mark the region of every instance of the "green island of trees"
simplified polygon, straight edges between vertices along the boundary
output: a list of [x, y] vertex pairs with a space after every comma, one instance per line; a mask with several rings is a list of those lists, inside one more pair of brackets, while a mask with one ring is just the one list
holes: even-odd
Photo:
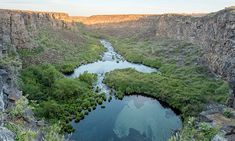
[[58, 123], [58, 120], [62, 128], [62, 132], [67, 132], [69, 133], [74, 131], [70, 123], [73, 119], [76, 122], [78, 122], [84, 118], [92, 109], [95, 109], [98, 104], [102, 104], [106, 98], [105, 94], [97, 94], [93, 92], [92, 85], [96, 80], [96, 75], [92, 74], [85, 73], [79, 77], [74, 79], [65, 77], [53, 66], [48, 64], [44, 64], [46, 65], [31, 66], [21, 72], [22, 86], [21, 86], [24, 94], [29, 100], [32, 107], [37, 118], [44, 118], [51, 123]]

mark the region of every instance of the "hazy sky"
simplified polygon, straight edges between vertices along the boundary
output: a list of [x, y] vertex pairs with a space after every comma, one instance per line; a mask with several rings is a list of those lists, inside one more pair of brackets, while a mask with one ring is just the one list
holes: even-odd
[[235, 6], [235, 0], [0, 0], [0, 9], [18, 9], [29, 10], [46, 11], [50, 11], [65, 12], [71, 15], [82, 15], [84, 16], [102, 14], [150, 14], [173, 13], [199, 13], [212, 12], [217, 11], [229, 6]]

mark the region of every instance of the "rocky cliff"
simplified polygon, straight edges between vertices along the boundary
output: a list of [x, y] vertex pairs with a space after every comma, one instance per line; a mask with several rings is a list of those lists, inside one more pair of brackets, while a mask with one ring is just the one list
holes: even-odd
[[150, 38], [166, 37], [171, 38], [189, 41], [198, 44], [203, 48], [204, 52], [204, 56], [206, 64], [208, 65], [212, 72], [226, 80], [231, 80], [235, 79], [235, 7], [230, 7], [225, 9], [218, 12], [204, 15], [200, 14], [196, 15], [165, 14], [163, 15], [141, 15], [130, 18], [135, 20], [126, 20], [126, 18], [131, 17], [127, 15], [121, 20], [117, 21], [118, 15], [117, 17], [107, 16], [106, 17], [102, 16], [103, 21], [98, 19], [98, 22], [91, 22], [95, 19], [100, 17], [90, 17], [85, 20], [84, 24], [88, 24], [93, 29], [97, 29], [99, 30], [115, 36], [125, 37]]
[[[35, 12], [27, 11], [0, 10], [0, 91], [3, 95], [2, 99], [9, 102], [3, 104], [3, 108], [13, 105], [15, 100], [19, 99], [22, 93], [18, 90], [17, 83], [17, 75], [20, 68], [21, 70], [21, 64], [17, 53], [17, 49], [26, 48], [34, 48], [38, 47], [32, 41], [34, 35], [40, 28], [45, 26], [58, 29], [69, 28], [73, 28], [76, 22], [81, 22], [87, 25], [89, 28], [99, 30], [108, 34], [123, 37], [133, 37], [141, 39], [148, 38], [154, 38], [165, 37], [189, 41], [200, 45], [204, 51], [204, 56], [205, 62], [214, 73], [226, 80], [235, 80], [235, 7], [230, 7], [218, 12], [205, 15], [182, 15], [176, 14], [154, 15], [125, 15], [107, 16], [77, 17], [70, 17], [66, 14], [62, 13]], [[0, 111], [2, 106], [0, 102]]]
[[[14, 10], [0, 10], [0, 76], [0, 90], [2, 90], [4, 85], [6, 93], [15, 95], [13, 94], [19, 93], [17, 89], [17, 77], [18, 71], [21, 67], [21, 62], [17, 53], [17, 49], [24, 48], [34, 48], [38, 46], [31, 42], [32, 38], [37, 31], [42, 27], [47, 26], [45, 27], [58, 28], [60, 29], [65, 28], [71, 28], [75, 24], [68, 15], [63, 13], [59, 13], [37, 12], [26, 11]], [[1, 72], [5, 72], [3, 75]]]
[[29, 11], [0, 10], [0, 56], [7, 52], [15, 52], [16, 49], [21, 48], [32, 48], [37, 47], [30, 40], [36, 30], [43, 26], [50, 26], [56, 28], [71, 28], [75, 22], [82, 22], [90, 27], [104, 31], [112, 35], [125, 37], [136, 36], [143, 38], [154, 37], [167, 37], [176, 39], [185, 40], [201, 45], [204, 50], [204, 58], [212, 72], [227, 80], [235, 79], [235, 52], [234, 48], [235, 44], [235, 7], [230, 7], [218, 12], [205, 15], [200, 14], [194, 15], [169, 14], [159, 15], [105, 15], [86, 17], [70, 17], [64, 13], [33, 12]]
[[169, 16], [161, 16], [156, 18], [157, 21], [155, 26], [156, 32], [156, 36], [164, 36], [172, 38], [190, 41], [195, 43], [201, 45], [204, 50], [204, 57], [210, 69], [216, 74], [227, 80], [235, 79], [235, 11], [232, 7], [224, 10], [201, 17], [181, 16], [167, 15]]
[[[36, 12], [26, 11], [24, 11], [2, 10], [0, 10], [0, 56], [8, 51], [14, 51], [19, 48], [31, 48], [35, 47], [30, 41], [31, 38], [38, 29], [43, 26], [48, 26], [58, 28], [70, 28], [73, 23], [69, 18], [68, 14], [60, 13]], [[10, 48], [8, 47], [11, 46]]]
[[[22, 64], [20, 58], [18, 54], [17, 49], [27, 48], [30, 49], [38, 46], [32, 42], [34, 35], [43, 27], [47, 27], [59, 29], [69, 29], [73, 27], [74, 23], [68, 15], [63, 13], [34, 12], [29, 11], [9, 10], [0, 10], [0, 114], [0, 132], [2, 133], [0, 136], [0, 140], [14, 140], [14, 134], [3, 126], [6, 120], [13, 120], [6, 115], [8, 114], [2, 114], [3, 111], [8, 108], [15, 108], [15, 102], [22, 97], [22, 93], [19, 89], [18, 73], [21, 68]], [[34, 125], [36, 121], [33, 120], [32, 122]]]

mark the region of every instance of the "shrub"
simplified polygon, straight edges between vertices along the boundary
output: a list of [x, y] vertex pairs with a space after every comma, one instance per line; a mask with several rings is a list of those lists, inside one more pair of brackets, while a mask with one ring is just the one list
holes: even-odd
[[47, 100], [49, 101], [45, 101], [41, 103], [40, 103], [38, 107], [36, 107], [35, 112], [35, 114], [39, 117], [43, 117], [47, 119], [59, 119], [60, 116], [62, 112], [62, 109], [59, 107], [61, 107], [60, 105], [55, 102], [57, 101], [51, 100]]
[[88, 85], [92, 86], [93, 84], [97, 79], [96, 75], [95, 74], [91, 74], [87, 72], [86, 72], [82, 74], [81, 74], [78, 79], [82, 81], [87, 83]]
[[[185, 124], [182, 130], [178, 133], [170, 138], [169, 141], [189, 141], [193, 140], [198, 141], [210, 141], [218, 132], [218, 128], [215, 128], [213, 127], [207, 123], [196, 123], [195, 118], [192, 117], [188, 119], [188, 120]], [[199, 129], [197, 129], [197, 125], [199, 125]]]
[[75, 66], [76, 65], [70, 64], [65, 64], [60, 67], [60, 71], [65, 74], [72, 74], [74, 72]]
[[64, 136], [58, 133], [62, 132], [61, 131], [61, 128], [58, 124], [54, 124], [50, 126], [46, 128], [45, 128], [43, 133], [45, 134], [45, 140], [48, 141], [64, 141]]
[[103, 99], [102, 98], [98, 98], [97, 101], [97, 102], [100, 106], [103, 102]]
[[[197, 115], [202, 109], [202, 108], [208, 101], [212, 101], [223, 102], [217, 99], [219, 97], [225, 97], [228, 92], [226, 88], [221, 89], [221, 84], [227, 85], [222, 81], [213, 79], [202, 76], [190, 76], [182, 75], [182, 77], [177, 77], [179, 76], [173, 75], [169, 76], [165, 74], [153, 73], [141, 73], [136, 71], [132, 69], [124, 69], [122, 70], [116, 70], [111, 72], [107, 74], [104, 81], [109, 87], [113, 87], [116, 91], [115, 95], [118, 99], [122, 99], [125, 94], [140, 93], [156, 98], [168, 103], [171, 106], [176, 108], [181, 111], [184, 117]], [[185, 68], [185, 70], [181, 70], [178, 74], [179, 75], [180, 73], [187, 74], [186, 72], [191, 71], [191, 68]], [[218, 88], [221, 93], [215, 93]], [[178, 71], [177, 69], [174, 71]]]
[[35, 131], [30, 129], [31, 128], [24, 128], [22, 125], [18, 124], [17, 125], [13, 123], [8, 122], [6, 126], [7, 128], [15, 133], [15, 137], [16, 141], [31, 141], [36, 139], [36, 136], [38, 132], [36, 129]]
[[14, 117], [22, 117], [24, 113], [26, 108], [28, 108], [28, 101], [26, 97], [23, 96], [18, 100], [16, 102], [15, 108], [14, 106], [13, 109], [10, 110], [10, 115]]
[[228, 118], [231, 118], [232, 114], [232, 113], [231, 109], [227, 108], [225, 108], [223, 112], [223, 115]]

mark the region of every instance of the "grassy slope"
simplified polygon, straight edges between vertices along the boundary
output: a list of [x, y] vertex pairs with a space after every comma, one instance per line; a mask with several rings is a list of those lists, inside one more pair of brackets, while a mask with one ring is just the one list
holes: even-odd
[[83, 63], [92, 62], [100, 58], [100, 54], [104, 51], [104, 49], [97, 38], [93, 37], [91, 33], [87, 31], [79, 24], [76, 29], [71, 30], [61, 29], [56, 29], [45, 27], [39, 30], [32, 40], [33, 44], [37, 47], [33, 49], [23, 49], [19, 50], [20, 55], [24, 62], [24, 66], [28, 66], [34, 64], [50, 63], [56, 66], [60, 70], [65, 73], [72, 72], [75, 67], [80, 65]]
[[146, 65], [158, 68], [161, 72], [161, 74], [154, 73], [152, 74], [145, 74], [137, 72], [133, 70], [117, 70], [108, 74], [105, 80], [107, 84], [117, 90], [117, 95], [121, 98], [123, 94], [134, 93], [144, 93], [162, 100], [168, 103], [175, 108], [179, 109], [182, 113], [184, 117], [196, 115], [200, 112], [206, 103], [215, 101], [224, 103], [228, 93], [228, 87], [227, 83], [213, 77], [205, 67], [198, 65], [202, 55], [200, 47], [186, 42], [167, 39], [150, 39], [146, 40], [128, 39], [113, 38], [112, 36], [111, 40], [115, 49], [123, 55], [128, 60], [133, 62], [142, 63]]
[[71, 73], [75, 67], [84, 63], [92, 62], [100, 58], [100, 55], [104, 50], [98, 39], [90, 32], [84, 29], [81, 25], [77, 25], [77, 29], [59, 29], [44, 27], [37, 31], [31, 41], [36, 47], [31, 49], [30, 48], [18, 50], [22, 60], [24, 69], [22, 71], [20, 76], [22, 81], [21, 88], [23, 90], [23, 94], [29, 99], [30, 106], [32, 106], [37, 118], [44, 119], [44, 118], [52, 124], [59, 124], [62, 128], [61, 132], [73, 132], [74, 130], [69, 123], [73, 119], [78, 122], [93, 109], [95, 109], [97, 105], [102, 103], [105, 99], [105, 95], [98, 95], [93, 92], [92, 85], [95, 80], [94, 76], [90, 74], [85, 74], [78, 79], [72, 79], [66, 78], [60, 73]]

